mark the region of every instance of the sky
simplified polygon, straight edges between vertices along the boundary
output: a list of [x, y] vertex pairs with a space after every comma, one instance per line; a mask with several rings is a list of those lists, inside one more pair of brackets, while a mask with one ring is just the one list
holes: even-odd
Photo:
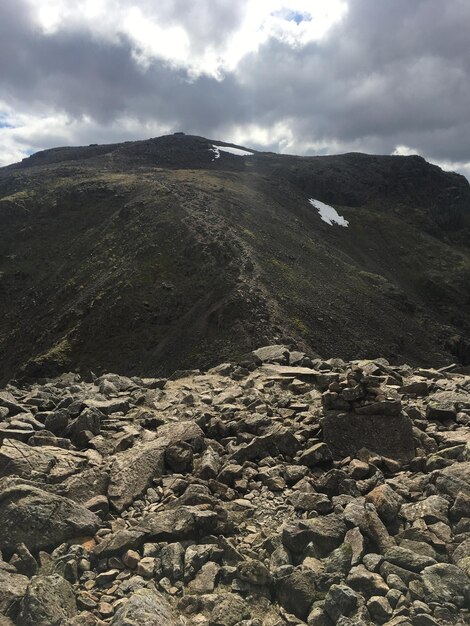
[[446, 169], [470, 175], [470, 0], [73, 0], [0, 0], [0, 165], [9, 164], [39, 150], [62, 145], [81, 145], [140, 139], [181, 131], [258, 149], [295, 154], [328, 154], [355, 151], [382, 154], [419, 154]]

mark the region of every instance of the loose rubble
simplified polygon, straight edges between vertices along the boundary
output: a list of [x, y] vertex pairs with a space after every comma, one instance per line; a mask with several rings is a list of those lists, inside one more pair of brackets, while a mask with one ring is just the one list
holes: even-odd
[[110, 374], [83, 380], [75, 373], [27, 384], [9, 384], [0, 397], [0, 625], [37, 626], [154, 626], [319, 626], [346, 625], [426, 626], [470, 623], [470, 375], [457, 366], [434, 370], [391, 365], [383, 359], [346, 363], [339, 359], [315, 360], [281, 346], [268, 346], [255, 351], [238, 363], [225, 363], [204, 373], [197, 371], [176, 372], [170, 379], [139, 379]]

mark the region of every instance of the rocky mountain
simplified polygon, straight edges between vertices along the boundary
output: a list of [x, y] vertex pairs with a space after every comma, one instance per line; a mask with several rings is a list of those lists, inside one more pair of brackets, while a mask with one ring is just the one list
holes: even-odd
[[470, 624], [470, 377], [458, 366], [433, 369], [392, 366], [384, 359], [347, 362], [340, 359], [320, 360], [277, 344], [256, 350], [242, 361], [225, 363], [205, 372], [190, 370], [165, 378], [143, 378], [106, 374], [84, 380], [77, 372], [34, 383], [10, 384], [0, 394], [0, 625], [5, 626], [273, 626], [433, 626]]
[[352, 154], [324, 157], [300, 157], [258, 152], [197, 137], [179, 134], [150, 140], [111, 145], [53, 149], [35, 154], [19, 164], [0, 169], [0, 382], [16, 376], [49, 376], [68, 371], [160, 376], [189, 367], [209, 367], [222, 360], [236, 359], [260, 345], [283, 343], [326, 357], [335, 353], [348, 360], [383, 356], [396, 363], [443, 366], [454, 361], [469, 364], [470, 295], [470, 189], [465, 177], [445, 172], [417, 157], [379, 156]]

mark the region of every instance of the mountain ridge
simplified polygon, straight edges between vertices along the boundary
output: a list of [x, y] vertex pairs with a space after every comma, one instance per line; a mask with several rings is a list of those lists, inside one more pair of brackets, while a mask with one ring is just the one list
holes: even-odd
[[[206, 367], [223, 358], [235, 358], [261, 344], [283, 343], [323, 355], [336, 354], [349, 358], [385, 356], [393, 361], [443, 365], [455, 359], [468, 363], [470, 256], [470, 186], [463, 176], [446, 172], [416, 156], [376, 156], [353, 153], [320, 157], [302, 157], [261, 152], [215, 140], [178, 134], [137, 142], [54, 149], [34, 154], [21, 163], [0, 169], [0, 217], [4, 232], [0, 248], [0, 350], [5, 356], [0, 368], [2, 382], [13, 376], [56, 374], [65, 369], [116, 371], [132, 375], [163, 374], [192, 365]], [[313, 198], [333, 206], [349, 223], [348, 229], [326, 224], [308, 201]], [[244, 157], [220, 150], [220, 158], [215, 158], [213, 146], [238, 148], [254, 153]]]

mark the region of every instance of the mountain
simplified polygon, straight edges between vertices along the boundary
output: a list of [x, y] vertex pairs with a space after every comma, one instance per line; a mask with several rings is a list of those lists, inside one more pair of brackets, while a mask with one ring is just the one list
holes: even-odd
[[0, 383], [14, 376], [46, 376], [73, 369], [83, 372], [117, 371], [127, 375], [167, 375], [177, 369], [212, 366], [221, 359], [233, 360], [260, 345], [280, 343], [326, 357], [333, 354], [349, 359], [383, 356], [394, 362], [440, 366], [456, 360], [470, 364], [470, 187], [465, 177], [444, 171], [417, 156], [376, 156], [354, 153], [334, 156], [302, 157], [254, 151], [243, 147], [179, 133], [145, 141], [51, 149], [33, 155], [20, 163], [0, 169]]

